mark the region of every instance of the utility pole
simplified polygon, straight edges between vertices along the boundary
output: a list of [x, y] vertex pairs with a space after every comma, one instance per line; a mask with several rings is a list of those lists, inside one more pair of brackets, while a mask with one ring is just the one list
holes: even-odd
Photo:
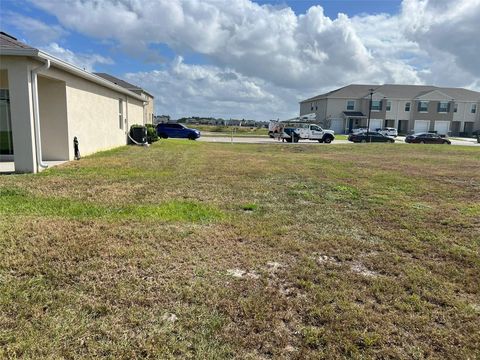
[[367, 124], [367, 136], [369, 140], [370, 143], [371, 141], [371, 136], [369, 136], [370, 128], [371, 111], [372, 107], [373, 95], [374, 89], [372, 88], [373, 89], [369, 89], [370, 99], [369, 104], [369, 108]]

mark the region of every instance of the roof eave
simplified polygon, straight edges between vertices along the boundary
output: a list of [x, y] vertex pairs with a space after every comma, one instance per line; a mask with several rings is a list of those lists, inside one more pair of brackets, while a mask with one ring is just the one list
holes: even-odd
[[74, 74], [78, 76], [88, 80], [99, 84], [118, 92], [122, 93], [138, 100], [145, 101], [145, 98], [111, 82], [98, 76], [84, 70], [46, 53], [42, 51], [38, 51], [38, 57], [48, 59], [57, 67]]
[[19, 48], [0, 48], [0, 55], [7, 56], [20, 56], [33, 57], [38, 56], [39, 50], [35, 49]]
[[143, 102], [147, 100], [144, 97], [104, 79], [66, 62], [40, 50], [36, 49], [18, 49], [0, 48], [0, 55], [7, 56], [22, 56], [31, 57], [41, 61], [47, 59], [56, 67], [64, 70], [80, 77], [129, 96]]

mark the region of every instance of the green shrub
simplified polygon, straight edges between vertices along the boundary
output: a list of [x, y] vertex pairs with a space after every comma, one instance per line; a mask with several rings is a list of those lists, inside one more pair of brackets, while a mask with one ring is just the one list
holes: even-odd
[[155, 126], [152, 124], [138, 125], [140, 124], [132, 124], [130, 128], [130, 134], [132, 134], [132, 130], [135, 128], [146, 128], [147, 130], [147, 142], [150, 144], [159, 140], [159, 138], [156, 132]]
[[147, 132], [147, 142], [150, 144], [159, 140], [159, 138], [157, 134], [155, 126], [152, 124], [146, 124]]

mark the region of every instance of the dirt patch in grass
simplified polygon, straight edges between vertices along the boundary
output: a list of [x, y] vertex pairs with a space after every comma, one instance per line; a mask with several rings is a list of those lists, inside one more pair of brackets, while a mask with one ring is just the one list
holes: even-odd
[[0, 176], [0, 357], [11, 358], [288, 358], [477, 358], [478, 354], [480, 319], [480, 257], [480, 225], [477, 205], [480, 201], [480, 156], [477, 149], [427, 146], [311, 146], [216, 144], [177, 141], [159, 142], [148, 148], [126, 147], [98, 154], [34, 175]]

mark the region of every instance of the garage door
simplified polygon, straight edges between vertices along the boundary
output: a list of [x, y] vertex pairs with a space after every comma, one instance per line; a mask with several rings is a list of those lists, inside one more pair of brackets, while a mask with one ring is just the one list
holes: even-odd
[[334, 131], [337, 134], [341, 134], [345, 132], [344, 119], [332, 119], [331, 121], [331, 125], [330, 129]]
[[449, 121], [435, 121], [434, 128], [435, 131], [440, 135], [447, 135], [449, 131], [449, 127], [450, 123]]
[[382, 123], [383, 125], [383, 120], [381, 119], [371, 119], [370, 122], [370, 130], [373, 131], [374, 131], [379, 128], [383, 128]]
[[430, 121], [428, 120], [415, 120], [414, 127], [414, 132], [417, 133], [427, 132], [429, 131]]

